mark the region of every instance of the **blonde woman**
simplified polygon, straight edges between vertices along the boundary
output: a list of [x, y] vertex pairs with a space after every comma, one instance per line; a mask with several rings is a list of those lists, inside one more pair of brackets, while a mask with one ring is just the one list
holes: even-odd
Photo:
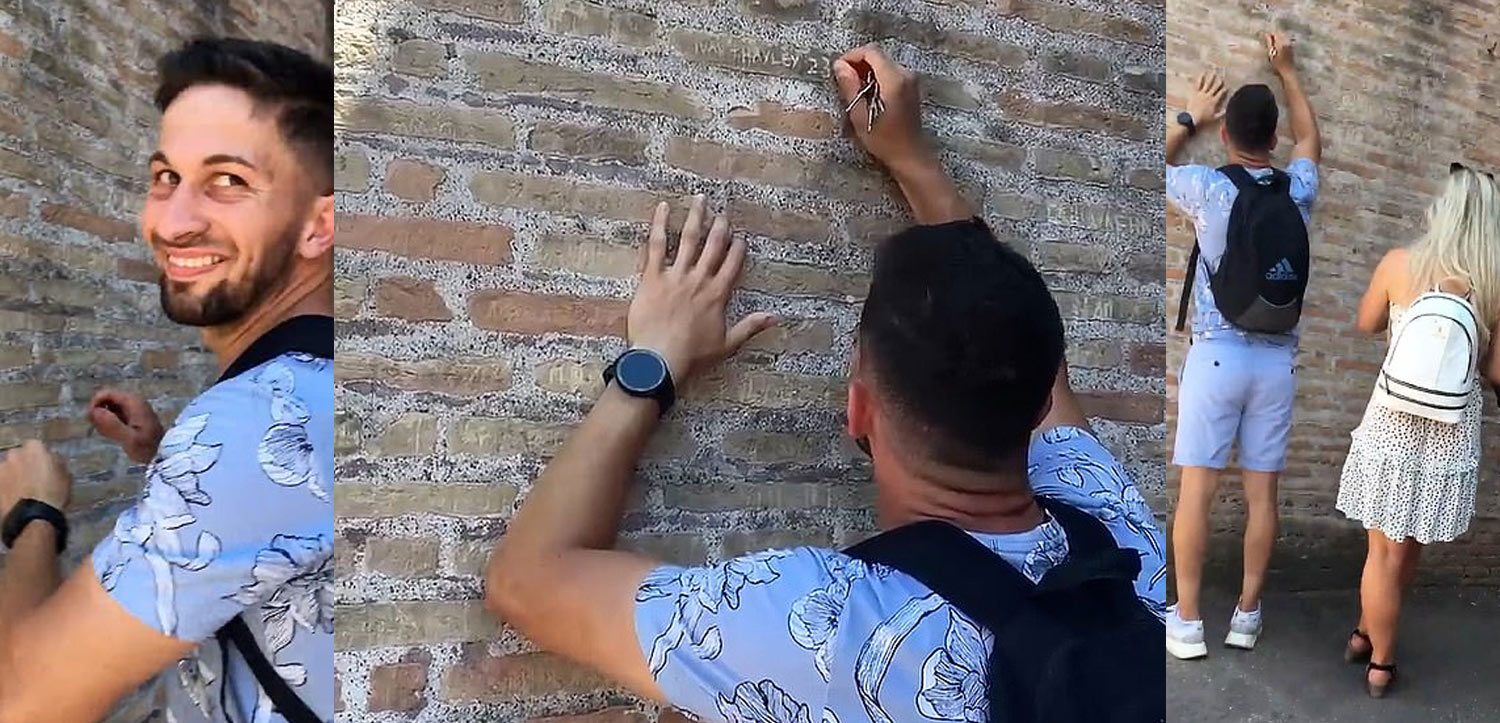
[[[1394, 648], [1402, 591], [1412, 579], [1422, 545], [1451, 541], [1466, 531], [1473, 512], [1478, 481], [1483, 386], [1477, 380], [1459, 422], [1451, 424], [1392, 410], [1372, 400], [1354, 433], [1341, 478], [1336, 508], [1368, 529], [1368, 550], [1361, 581], [1361, 616], [1344, 653], [1349, 662], [1367, 662], [1366, 687], [1371, 696], [1382, 697], [1395, 679]], [[1428, 209], [1428, 232], [1411, 246], [1390, 250], [1378, 266], [1360, 306], [1357, 327], [1367, 334], [1401, 330], [1404, 312], [1420, 294], [1436, 288], [1468, 295], [1479, 316], [1480, 375], [1500, 384], [1500, 194], [1492, 177], [1455, 163], [1440, 195]]]

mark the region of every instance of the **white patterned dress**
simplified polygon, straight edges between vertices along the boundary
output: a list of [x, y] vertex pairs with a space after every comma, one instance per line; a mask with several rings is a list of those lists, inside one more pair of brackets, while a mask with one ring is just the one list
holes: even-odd
[[[986, 722], [986, 674], [994, 636], [915, 579], [882, 565], [870, 565], [831, 549], [802, 547], [753, 553], [710, 567], [660, 567], [647, 576], [636, 596], [635, 629], [652, 674], [672, 706], [701, 720], [737, 723], [918, 723], [924, 721]], [[1148, 507], [1121, 465], [1093, 435], [1079, 428], [1063, 427], [1045, 431], [1030, 446], [1029, 478], [1036, 493], [1058, 499], [1099, 519], [1123, 548], [1135, 551], [1142, 560], [1136, 595], [1160, 618], [1164, 609], [1164, 564], [1162, 536]], [[970, 533], [1034, 582], [1068, 555], [1068, 541], [1058, 522], [1050, 518], [1034, 529], [1014, 534]]]
[[138, 501], [118, 517], [113, 533], [98, 544], [91, 559], [102, 586], [125, 609], [159, 633], [201, 645], [163, 675], [168, 723], [283, 723], [238, 652], [226, 656], [213, 634], [233, 617], [242, 615], [268, 660], [321, 719], [333, 720], [333, 367], [332, 360], [299, 353], [286, 353], [218, 384], [191, 401], [162, 440]]
[[[1366, 529], [1378, 529], [1394, 542], [1412, 538], [1422, 543], [1449, 542], [1465, 532], [1474, 513], [1481, 453], [1482, 386], [1477, 379], [1460, 422], [1449, 424], [1386, 408], [1372, 399], [1359, 426], [1352, 433], [1352, 444], [1343, 468], [1336, 505], [1349, 519], [1361, 522]], [[1390, 328], [1394, 336], [1404, 322], [1405, 308], [1392, 304]]]

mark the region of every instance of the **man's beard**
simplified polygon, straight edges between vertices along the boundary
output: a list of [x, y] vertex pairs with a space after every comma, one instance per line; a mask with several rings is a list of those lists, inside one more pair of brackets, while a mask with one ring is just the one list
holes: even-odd
[[200, 327], [218, 326], [238, 321], [284, 283], [296, 246], [296, 228], [288, 228], [277, 241], [272, 244], [256, 268], [251, 269], [249, 278], [236, 282], [226, 278], [200, 296], [193, 296], [184, 288], [190, 284], [169, 280], [164, 271], [159, 278], [160, 299], [163, 310], [167, 317], [176, 323]]

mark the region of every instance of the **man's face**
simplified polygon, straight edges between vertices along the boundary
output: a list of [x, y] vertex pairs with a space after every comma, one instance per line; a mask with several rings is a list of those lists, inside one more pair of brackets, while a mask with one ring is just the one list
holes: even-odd
[[175, 322], [196, 326], [215, 326], [237, 321], [285, 280], [299, 240], [305, 233], [315, 195], [311, 184], [299, 173], [295, 153], [279, 132], [274, 111], [257, 107], [248, 93], [223, 85], [200, 85], [185, 89], [163, 113], [158, 149], [150, 161], [150, 187], [141, 216], [143, 235], [162, 274], [159, 284], [164, 312]]

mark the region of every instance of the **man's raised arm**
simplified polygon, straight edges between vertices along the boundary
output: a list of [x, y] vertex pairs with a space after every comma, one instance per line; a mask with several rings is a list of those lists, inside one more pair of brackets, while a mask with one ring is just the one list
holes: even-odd
[[1308, 97], [1301, 84], [1294, 62], [1293, 45], [1280, 35], [1272, 33], [1265, 36], [1268, 58], [1283, 87], [1284, 94], [1290, 117], [1290, 125], [1294, 140], [1293, 159], [1308, 158], [1314, 163], [1321, 163], [1321, 138], [1316, 119]]

